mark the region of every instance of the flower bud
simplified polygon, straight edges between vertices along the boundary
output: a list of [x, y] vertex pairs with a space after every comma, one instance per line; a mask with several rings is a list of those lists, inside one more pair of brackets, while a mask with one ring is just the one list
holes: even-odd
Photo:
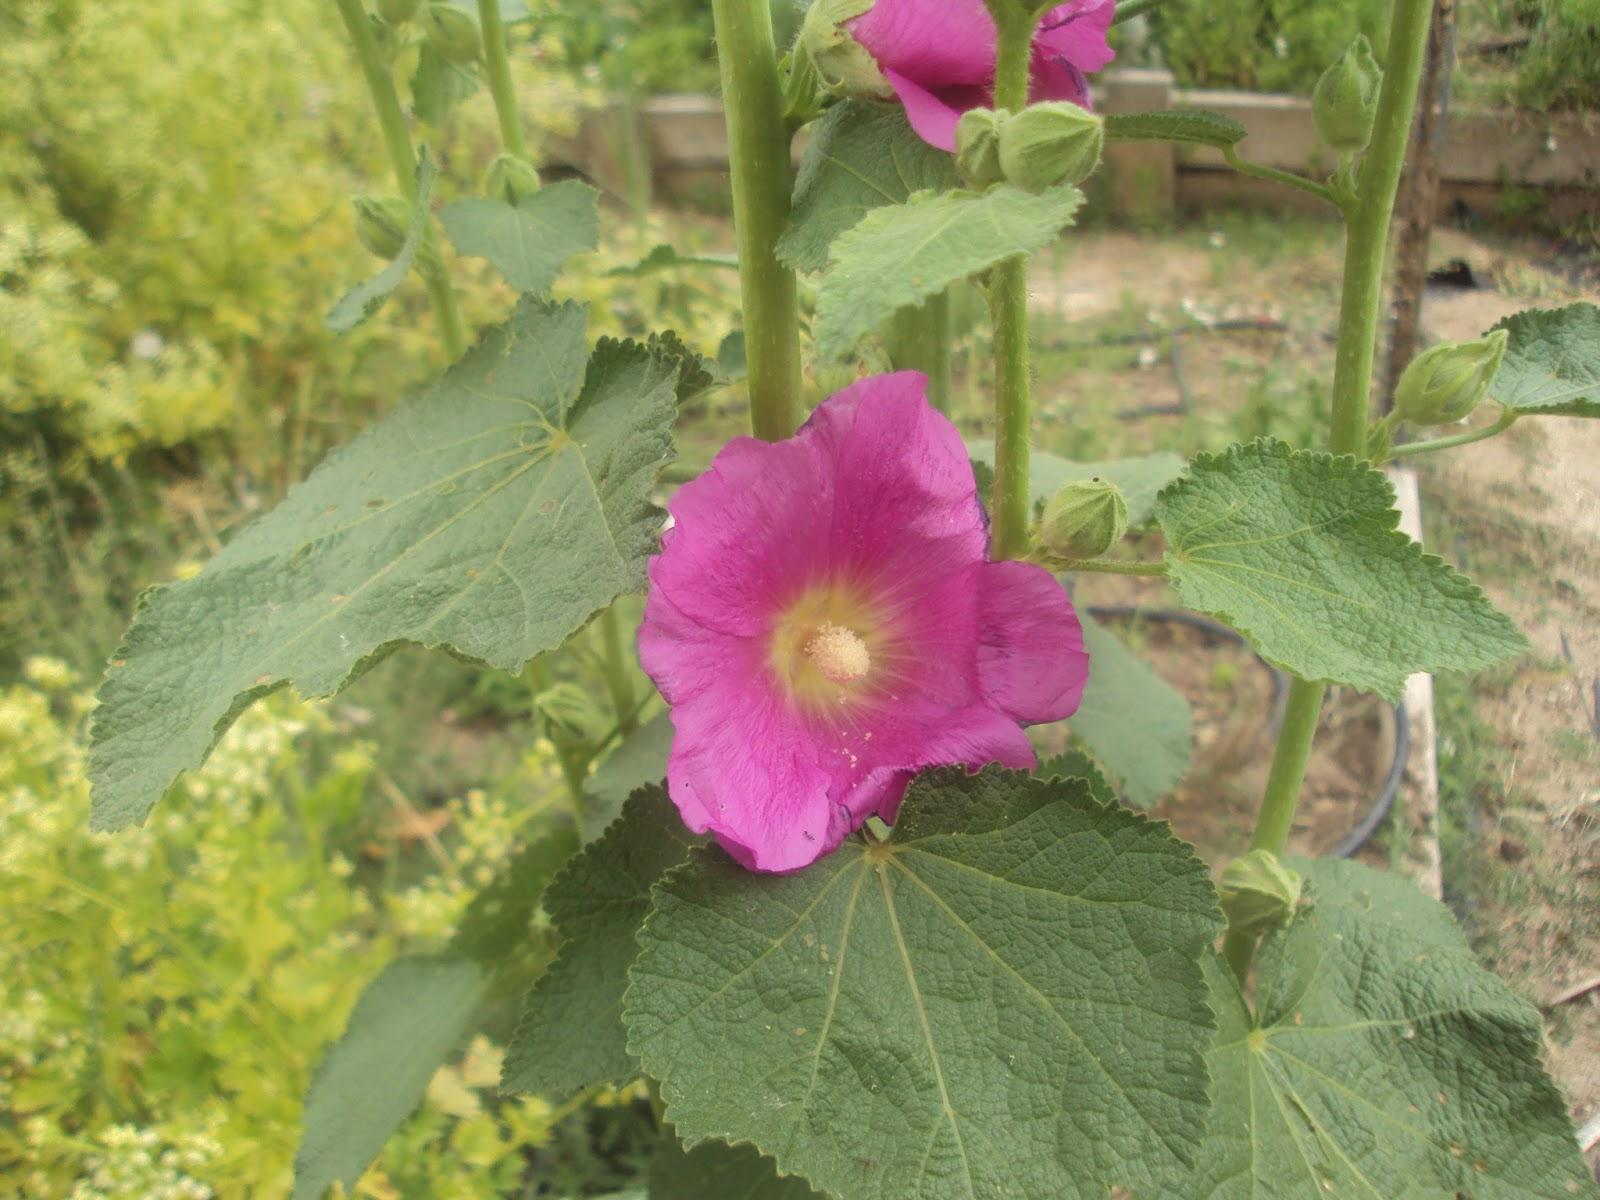
[[1395, 408], [1403, 419], [1417, 425], [1450, 424], [1469, 415], [1484, 396], [1501, 363], [1509, 335], [1506, 329], [1497, 329], [1472, 342], [1442, 344], [1429, 349], [1408, 364], [1396, 387], [1394, 399]]
[[540, 189], [541, 183], [537, 170], [523, 158], [507, 153], [501, 153], [491, 162], [484, 179], [484, 191], [487, 196], [504, 201], [514, 206]]
[[1038, 535], [1039, 547], [1049, 555], [1061, 559], [1092, 559], [1105, 554], [1123, 538], [1128, 524], [1128, 510], [1120, 489], [1113, 483], [1096, 477], [1091, 479], [1068, 484], [1056, 492], [1046, 503]]
[[1220, 904], [1228, 920], [1230, 931], [1251, 934], [1265, 932], [1291, 919], [1300, 901], [1302, 881], [1298, 873], [1286, 867], [1268, 850], [1256, 849], [1229, 863], [1223, 872], [1218, 885]]
[[379, 14], [387, 23], [398, 24], [411, 20], [415, 17], [420, 7], [420, 0], [376, 0], [376, 8]]
[[412, 204], [397, 196], [378, 197], [370, 196], [356, 196], [352, 201], [356, 215], [356, 233], [363, 246], [376, 256], [385, 260], [392, 260], [399, 254], [408, 234], [412, 211]]
[[959, 172], [968, 183], [975, 187], [985, 187], [1004, 178], [1000, 160], [1000, 130], [1010, 113], [975, 107], [962, 114], [956, 127], [956, 165]]
[[814, 0], [808, 8], [795, 48], [796, 57], [807, 61], [827, 88], [854, 96], [887, 99], [894, 93], [871, 54], [851, 36], [844, 24], [872, 9], [874, 0]]
[[1364, 149], [1370, 140], [1376, 116], [1378, 95], [1383, 73], [1375, 59], [1366, 36], [1358, 36], [1342, 57], [1323, 74], [1314, 88], [1312, 103], [1314, 119], [1320, 135], [1327, 144], [1344, 153], [1353, 153]]
[[582, 687], [570, 682], [560, 682], [536, 695], [533, 700], [535, 713], [543, 721], [546, 732], [552, 739], [571, 743], [596, 744], [605, 738], [608, 722], [599, 705]]
[[1032, 105], [1009, 116], [999, 130], [998, 146], [999, 162], [1006, 180], [1025, 191], [1038, 192], [1059, 184], [1076, 184], [1089, 176], [1099, 164], [1104, 140], [1103, 119], [1070, 102], [1056, 101]]
[[460, 64], [475, 62], [481, 55], [481, 33], [476, 19], [467, 12], [446, 3], [428, 3], [422, 10], [421, 21], [429, 43], [445, 60]]

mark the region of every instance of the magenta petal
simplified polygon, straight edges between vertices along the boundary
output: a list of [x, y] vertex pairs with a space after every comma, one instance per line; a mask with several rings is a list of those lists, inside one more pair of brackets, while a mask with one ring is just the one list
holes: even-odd
[[1089, 658], [1085, 650], [1081, 625], [1060, 582], [1045, 569], [1021, 562], [984, 563], [976, 569], [981, 632], [977, 658], [979, 676], [988, 700], [1016, 720], [1032, 725], [1069, 718], [1078, 708], [1089, 673]]
[[926, 143], [949, 153], [956, 151], [956, 130], [963, 109], [958, 108], [909, 78], [891, 69], [884, 69], [884, 76], [902, 103], [908, 122], [915, 133]]
[[851, 36], [871, 54], [882, 70], [896, 72], [930, 90], [956, 84], [982, 85], [991, 82], [995, 68], [997, 33], [983, 0], [877, 0], [872, 9], [848, 25]]
[[1074, 0], [1053, 9], [1045, 16], [1034, 39], [1034, 53], [1065, 60], [1081, 72], [1089, 73], [1101, 70], [1116, 57], [1108, 42], [1108, 33], [1114, 14], [1114, 0]]

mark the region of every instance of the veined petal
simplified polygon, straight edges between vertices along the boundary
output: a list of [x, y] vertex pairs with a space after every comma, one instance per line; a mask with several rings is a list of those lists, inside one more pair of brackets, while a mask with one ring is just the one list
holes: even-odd
[[974, 570], [980, 615], [977, 667], [982, 686], [990, 702], [1016, 720], [1030, 725], [1069, 718], [1077, 709], [1089, 674], [1089, 657], [1085, 649], [1081, 625], [1060, 582], [1045, 569], [1021, 562], [983, 563]]
[[872, 9], [848, 25], [849, 32], [873, 57], [884, 71], [893, 71], [930, 89], [959, 84], [982, 85], [992, 81], [995, 68], [997, 34], [994, 22], [982, 0], [877, 0]]

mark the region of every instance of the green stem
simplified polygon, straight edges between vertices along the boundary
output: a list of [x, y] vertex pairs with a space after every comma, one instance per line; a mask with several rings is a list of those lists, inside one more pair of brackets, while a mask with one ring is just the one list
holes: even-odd
[[1382, 304], [1382, 281], [1390, 223], [1409, 136], [1434, 0], [1397, 0], [1393, 7], [1388, 56], [1374, 129], [1347, 215], [1347, 238], [1334, 383], [1331, 449], [1337, 454], [1363, 455], [1369, 415], [1372, 369]]
[[[335, 0], [357, 56], [378, 117], [394, 176], [403, 197], [416, 204], [416, 160], [406, 119], [388, 69], [379, 50], [361, 0]], [[453, 361], [465, 353], [466, 340], [462, 317], [441, 260], [435, 255], [419, 255], [419, 265], [435, 311], [448, 357]], [[425, 248], [435, 245], [431, 220], [426, 227]]]
[[526, 160], [527, 150], [511, 80], [506, 38], [499, 7], [499, 0], [477, 0], [484, 55], [484, 68], [497, 114], [504, 150]]
[[[1027, 307], [1026, 257], [1018, 255], [998, 263], [990, 273], [989, 296], [995, 355], [995, 476], [991, 507], [993, 556], [997, 559], [1019, 558], [1027, 552], [1032, 504], [1029, 482], [1031, 417]], [[1023, 14], [1011, 3], [992, 6], [998, 32], [995, 108], [1016, 111], [1027, 105], [1032, 35], [1039, 14]]]
[[790, 134], [786, 123], [769, 0], [713, 0], [712, 7], [728, 136], [735, 228], [739, 261], [752, 425], [755, 436], [772, 441], [792, 436], [802, 417], [797, 278], [776, 258], [775, 245], [787, 225], [790, 205]]
[[900, 309], [892, 319], [890, 357], [895, 369], [922, 371], [928, 378], [928, 398], [935, 408], [948, 415], [951, 410], [951, 327], [949, 290], [944, 290], [929, 298], [923, 306]]
[[1058, 573], [1096, 573], [1159, 577], [1168, 575], [1168, 569], [1164, 562], [1141, 562], [1103, 559], [1081, 560], [1064, 560], [1054, 559], [1041, 564]]
[[[1374, 132], [1353, 196], [1345, 207], [1347, 238], [1334, 382], [1330, 445], [1333, 452], [1365, 458], [1373, 362], [1382, 304], [1381, 286], [1390, 223], [1412, 119], [1434, 0], [1396, 0], [1392, 10], [1389, 58], [1380, 94]], [[1291, 683], [1283, 727], [1279, 735], [1251, 847], [1284, 853], [1310, 755], [1327, 685], [1295, 678]], [[1255, 937], [1230, 930], [1223, 951], [1242, 986], [1253, 955]]]
[[1228, 165], [1242, 174], [1287, 185], [1311, 194], [1331, 204], [1338, 204], [1333, 190], [1327, 186], [1293, 173], [1250, 162], [1239, 157], [1236, 146], [1222, 146], [1222, 152]]
[[1501, 417], [1492, 424], [1459, 434], [1441, 438], [1397, 445], [1390, 452], [1391, 459], [1429, 453], [1467, 444], [1498, 435], [1510, 427], [1518, 419], [1517, 411], [1509, 408], [1503, 411]]
[[634, 697], [630, 663], [627, 658], [617, 606], [614, 604], [602, 614], [599, 622], [602, 644], [604, 678], [616, 716], [621, 736], [626, 736], [636, 728], [638, 706]]

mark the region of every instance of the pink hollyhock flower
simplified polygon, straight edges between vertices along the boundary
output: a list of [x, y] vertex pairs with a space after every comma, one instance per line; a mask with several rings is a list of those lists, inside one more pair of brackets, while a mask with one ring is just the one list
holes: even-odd
[[676, 492], [662, 550], [650, 563], [650, 589], [639, 641], [642, 664], [671, 705], [675, 734], [668, 769], [669, 792], [691, 830], [712, 833], [742, 865], [761, 871], [795, 871], [835, 848], [871, 814], [893, 821], [908, 780], [921, 768], [942, 764], [1033, 766], [1036, 756], [1021, 726], [1067, 718], [1078, 706], [1089, 668], [1079, 623], [1061, 584], [1039, 566], [987, 560], [987, 524], [958, 430], [925, 400], [925, 375], [904, 372], [863, 380], [824, 402], [794, 437], [775, 444], [740, 437], [722, 448], [708, 471]]
[[[992, 104], [997, 52], [997, 30], [983, 0], [876, 0], [873, 8], [844, 26], [856, 42], [868, 51], [904, 107], [911, 126], [924, 141], [953, 154], [957, 123], [963, 111]], [[1106, 40], [1114, 10], [1114, 0], [1073, 0], [1050, 10], [1041, 20], [1033, 40], [1030, 101], [1066, 100], [1087, 108], [1090, 102], [1085, 74], [1102, 69], [1115, 57]]]

